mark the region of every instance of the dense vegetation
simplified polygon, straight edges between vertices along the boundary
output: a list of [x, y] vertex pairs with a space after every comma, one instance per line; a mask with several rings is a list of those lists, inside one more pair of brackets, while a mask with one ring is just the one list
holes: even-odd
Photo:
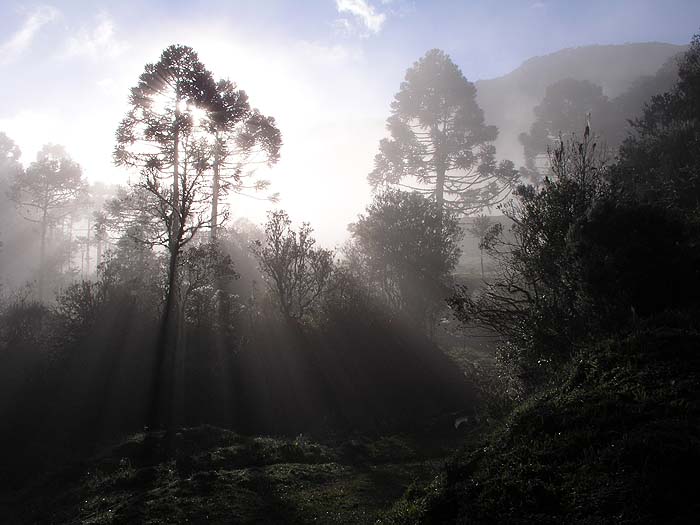
[[695, 473], [700, 466], [698, 347], [698, 298], [700, 294], [697, 164], [694, 157], [700, 115], [697, 111], [700, 38], [696, 37], [680, 64], [678, 85], [668, 93], [653, 97], [625, 140], [619, 162], [608, 166], [595, 153], [595, 142], [587, 127], [583, 136], [550, 150], [551, 174], [539, 188], [518, 187], [515, 202], [504, 212], [513, 219], [512, 238], [501, 241], [496, 227], [487, 245], [500, 262], [501, 273], [476, 295], [463, 289], [450, 300], [463, 319], [484, 322], [506, 335], [498, 357], [505, 389], [510, 393], [512, 407], [479, 446], [472, 444], [454, 457], [429, 486], [413, 491], [385, 519], [394, 523], [483, 523], [693, 523], [697, 513]]
[[[445, 523], [690, 523], [699, 511], [692, 476], [700, 470], [699, 393], [700, 302], [700, 37], [695, 37], [679, 63], [637, 83], [626, 99], [608, 100], [595, 85], [578, 79], [552, 84], [535, 110], [536, 121], [521, 137], [528, 165], [518, 172], [510, 161], [495, 162], [496, 127], [486, 125], [473, 86], [444, 52], [433, 50], [411, 67], [396, 96], [371, 176], [375, 197], [349, 228], [350, 238], [340, 253], [318, 246], [310, 224], [294, 225], [284, 210], [271, 211], [263, 229], [241, 220], [230, 225], [221, 195], [251, 186], [267, 190], [244, 165], [277, 162], [282, 136], [274, 120], [251, 107], [246, 93], [229, 81], [216, 82], [191, 47], [172, 46], [144, 70], [131, 94], [129, 111], [116, 132], [115, 164], [139, 168], [139, 179], [127, 188], [102, 191], [85, 183], [80, 168], [62, 147], [46, 146], [25, 170], [14, 142], [0, 134], [0, 186], [14, 207], [2, 227], [23, 229], [24, 219], [39, 225], [32, 240], [38, 252], [36, 283], [22, 288], [6, 277], [0, 312], [0, 467], [3, 511], [14, 521], [103, 523], [211, 521]], [[460, 212], [497, 206], [506, 218], [477, 217], [466, 230], [478, 239], [480, 265], [469, 275], [457, 275], [463, 233]], [[476, 331], [494, 341], [495, 355], [485, 366], [457, 366], [460, 336]], [[623, 134], [620, 115], [671, 77], [676, 84], [652, 98]], [[592, 104], [609, 117], [608, 127], [582, 126], [580, 136], [566, 127], [587, 119], [582, 108]], [[73, 223], [87, 223], [81, 258], [83, 279], [75, 279]], [[397, 190], [416, 183], [419, 191]]]

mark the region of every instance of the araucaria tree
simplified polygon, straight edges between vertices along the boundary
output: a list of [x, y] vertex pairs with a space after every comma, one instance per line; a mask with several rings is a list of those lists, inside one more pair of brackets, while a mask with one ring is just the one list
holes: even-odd
[[39, 297], [43, 300], [46, 293], [46, 253], [47, 233], [50, 226], [72, 210], [73, 206], [85, 190], [85, 184], [80, 166], [70, 158], [62, 146], [48, 144], [44, 146], [37, 155], [37, 159], [25, 171], [17, 170], [10, 191], [10, 195], [25, 219], [40, 225]]
[[507, 197], [518, 175], [510, 160], [497, 165], [493, 143], [497, 136], [497, 127], [485, 125], [483, 112], [476, 103], [476, 87], [465, 78], [460, 70], [442, 50], [433, 49], [411, 67], [391, 105], [391, 115], [386, 122], [390, 137], [381, 141], [374, 168], [368, 178], [371, 185], [376, 188], [385, 185], [397, 185], [430, 195], [437, 203], [440, 210], [447, 209], [460, 213], [472, 213], [496, 204]]
[[201, 123], [209, 109], [214, 106], [217, 96], [216, 84], [211, 74], [199, 60], [195, 51], [191, 47], [172, 45], [165, 50], [157, 63], [146, 65], [137, 85], [131, 91], [129, 111], [117, 130], [117, 143], [114, 154], [115, 164], [140, 169], [141, 179], [137, 185], [149, 196], [149, 210], [155, 221], [160, 222], [159, 236], [154, 241], [164, 243], [169, 250], [168, 290], [164, 314], [164, 327], [172, 312], [176, 311], [178, 258], [183, 247], [209, 220], [204, 212], [209, 195], [205, 179], [209, 158], [209, 150], [202, 136]]
[[[164, 424], [171, 431], [174, 427], [173, 413], [182, 402], [173, 397], [178, 390], [172, 371], [181, 369], [183, 358], [184, 300], [192, 291], [192, 257], [198, 251], [182, 256], [186, 247], [204, 227], [212, 227], [212, 240], [216, 240], [216, 228], [220, 224], [218, 207], [220, 195], [229, 189], [243, 190], [252, 163], [261, 162], [269, 164], [277, 162], [281, 138], [273, 120], [250, 108], [246, 94], [229, 81], [216, 82], [191, 47], [174, 45], [165, 50], [157, 63], [146, 65], [137, 85], [131, 90], [130, 109], [117, 130], [117, 143], [114, 154], [115, 164], [139, 170], [140, 180], [120, 201], [111, 204], [111, 213], [120, 217], [122, 226], [142, 235], [141, 241], [154, 246], [161, 245], [167, 249], [168, 261], [167, 293], [163, 312], [162, 327], [156, 363], [151, 424]], [[212, 261], [219, 261], [217, 247], [201, 248]], [[201, 288], [200, 277], [206, 273], [197, 270], [197, 289]], [[258, 182], [254, 188], [265, 187], [265, 182]], [[160, 416], [155, 415], [164, 408], [169, 411]]]
[[116, 164], [138, 169], [141, 178], [124, 201], [120, 212], [131, 212], [131, 220], [141, 227], [131, 230], [145, 233], [143, 241], [153, 245], [160, 244], [167, 248], [168, 266], [166, 297], [161, 324], [161, 331], [154, 368], [149, 425], [164, 425], [171, 435], [177, 424], [177, 414], [182, 404], [179, 394], [182, 389], [177, 385], [184, 361], [183, 334], [184, 329], [179, 287], [180, 258], [183, 249], [201, 229], [210, 223], [209, 211], [210, 187], [206, 177], [211, 164], [211, 149], [206, 128], [207, 112], [217, 105], [217, 88], [212, 75], [199, 60], [195, 51], [191, 47], [172, 45], [165, 50], [157, 63], [146, 65], [137, 85], [131, 90], [130, 109], [117, 130], [114, 158]]

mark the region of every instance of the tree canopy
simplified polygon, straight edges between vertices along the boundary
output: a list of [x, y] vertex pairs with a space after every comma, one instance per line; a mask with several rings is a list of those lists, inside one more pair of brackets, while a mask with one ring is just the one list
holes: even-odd
[[407, 314], [420, 324], [432, 329], [430, 315], [441, 307], [450, 281], [450, 275], [458, 261], [461, 253], [459, 243], [462, 233], [454, 212], [442, 212], [436, 203], [419, 193], [389, 189], [376, 195], [373, 201], [349, 228], [356, 246], [362, 273], [373, 289], [380, 291], [384, 299], [396, 310]]

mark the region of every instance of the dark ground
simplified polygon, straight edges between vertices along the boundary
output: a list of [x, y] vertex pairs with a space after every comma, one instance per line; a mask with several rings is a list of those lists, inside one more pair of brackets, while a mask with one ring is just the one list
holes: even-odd
[[454, 432], [443, 437], [403, 435], [338, 439], [320, 443], [301, 435], [293, 439], [241, 435], [211, 426], [184, 429], [177, 437], [177, 450], [173, 458], [160, 454], [163, 436], [157, 433], [135, 435], [93, 459], [38, 477], [26, 489], [3, 496], [0, 505], [3, 523], [273, 523], [373, 523], [400, 498], [411, 484], [426, 485], [458, 444], [463, 442], [468, 433]]

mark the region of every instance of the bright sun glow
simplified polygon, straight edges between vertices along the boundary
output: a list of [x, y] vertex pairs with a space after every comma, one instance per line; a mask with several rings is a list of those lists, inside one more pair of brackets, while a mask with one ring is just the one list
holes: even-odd
[[193, 104], [189, 104], [185, 103], [184, 106], [182, 105], [181, 111], [187, 111], [191, 116], [195, 124], [200, 124], [207, 119], [207, 111]]

